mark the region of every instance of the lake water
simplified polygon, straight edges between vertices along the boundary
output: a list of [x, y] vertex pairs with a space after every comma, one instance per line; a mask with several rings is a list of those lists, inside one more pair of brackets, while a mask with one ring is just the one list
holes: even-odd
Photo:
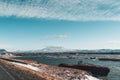
[[[109, 67], [110, 68], [110, 72], [109, 75], [104, 79], [107, 80], [120, 80], [120, 62], [106, 61], [93, 60], [89, 59], [85, 59], [85, 58], [92, 57], [107, 58], [119, 58], [120, 60], [120, 55], [116, 54], [118, 55], [114, 55], [106, 54], [108, 55], [104, 54], [81, 54], [79, 55], [73, 57], [75, 58], [72, 58], [68, 57], [70, 58], [63, 56], [58, 56], [60, 57], [55, 56], [51, 57], [53, 56], [48, 56], [44, 57], [46, 56], [42, 57], [44, 56], [40, 57], [42, 56], [38, 57], [19, 57], [19, 59], [35, 60], [41, 63], [44, 63], [45, 64], [57, 66], [58, 65], [61, 63], [75, 64], [79, 63], [77, 62], [81, 60], [84, 62], [82, 63], [88, 63], [102, 66]], [[66, 56], [68, 56], [67, 54]]]

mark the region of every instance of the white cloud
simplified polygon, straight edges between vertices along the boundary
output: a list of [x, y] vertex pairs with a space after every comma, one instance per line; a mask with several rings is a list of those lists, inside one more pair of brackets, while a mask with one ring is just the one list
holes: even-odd
[[57, 35], [52, 35], [46, 36], [41, 40], [48, 40], [61, 39], [67, 39], [68, 37], [68, 35], [64, 34], [61, 34]]
[[115, 20], [120, 21], [120, 1], [118, 0], [0, 0], [0, 16], [13, 16], [27, 18], [36, 18], [51, 19], [66, 20], [81, 21], [98, 20]]
[[120, 40], [111, 40], [113, 41], [109, 41], [106, 43], [111, 44], [119, 44], [120, 46]]
[[67, 39], [68, 37], [68, 35], [60, 34], [62, 35], [58, 35], [54, 36], [54, 38], [63, 39]]

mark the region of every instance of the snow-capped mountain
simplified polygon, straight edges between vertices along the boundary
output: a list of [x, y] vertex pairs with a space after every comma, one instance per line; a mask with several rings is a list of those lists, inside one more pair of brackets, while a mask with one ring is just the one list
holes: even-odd
[[120, 53], [120, 49], [98, 49], [94, 50], [77, 50], [77, 52], [81, 52], [90, 53], [113, 53], [111, 52], [116, 53]]
[[16, 51], [13, 52], [17, 53], [38, 53], [42, 52], [40, 53], [44, 52], [42, 53], [46, 52], [48, 53], [51, 52], [49, 53], [56, 52], [69, 52], [82, 53], [120, 53], [120, 49], [101, 49], [89, 50], [85, 49], [87, 50], [73, 49], [68, 49], [63, 47], [59, 47], [53, 46], [51, 47], [46, 47], [42, 49], [33, 50], [23, 51], [22, 50]]
[[68, 49], [61, 47], [48, 47], [41, 49], [40, 52], [63, 52], [74, 51], [73, 49]]

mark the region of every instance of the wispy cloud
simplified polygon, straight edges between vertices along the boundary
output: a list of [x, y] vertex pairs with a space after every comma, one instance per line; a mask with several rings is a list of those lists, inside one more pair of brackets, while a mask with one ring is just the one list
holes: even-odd
[[66, 20], [81, 21], [98, 20], [115, 20], [120, 21], [120, 1], [118, 0], [0, 0], [0, 16], [12, 16], [28, 18], [36, 18], [51, 19]]
[[119, 44], [120, 46], [120, 40], [114, 40], [106, 42], [109, 44], [117, 44], [118, 45]]
[[61, 39], [67, 39], [68, 37], [68, 35], [64, 34], [61, 34], [57, 35], [52, 35], [46, 36], [43, 38], [41, 39], [44, 40], [48, 40]]
[[63, 39], [67, 39], [68, 37], [68, 35], [62, 34], [60, 35], [53, 36], [55, 37], [53, 38]]

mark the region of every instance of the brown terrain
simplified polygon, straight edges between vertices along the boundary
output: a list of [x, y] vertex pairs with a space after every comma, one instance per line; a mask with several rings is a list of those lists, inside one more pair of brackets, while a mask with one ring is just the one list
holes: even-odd
[[12, 64], [8, 61], [2, 60], [0, 60], [1, 63], [6, 67], [10, 74], [12, 74], [14, 76], [15, 80], [62, 80], [60, 79], [55, 77], [47, 74], [32, 70], [18, 65]]
[[[89, 80], [86, 75], [90, 76], [89, 75], [91, 74], [87, 72], [82, 70], [68, 68], [60, 67], [52, 66], [39, 63], [35, 61], [28, 60], [24, 60], [8, 59], [2, 59], [4, 58], [0, 59], [0, 62], [7, 70], [15, 79], [16, 80]], [[21, 63], [27, 65], [27, 64], [31, 65], [40, 69], [41, 70], [35, 71], [37, 70], [32, 70], [32, 69], [17, 65], [18, 64], [14, 64], [14, 62]], [[100, 79], [96, 79], [94, 80], [98, 80]]]

